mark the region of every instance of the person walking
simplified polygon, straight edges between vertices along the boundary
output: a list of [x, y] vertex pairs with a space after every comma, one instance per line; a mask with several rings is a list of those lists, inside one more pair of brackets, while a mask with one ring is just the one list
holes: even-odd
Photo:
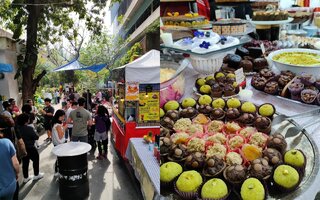
[[45, 141], [49, 142], [50, 141], [51, 141], [52, 122], [53, 115], [54, 113], [54, 109], [51, 105], [51, 99], [47, 98], [45, 100], [45, 107], [41, 112], [44, 117], [44, 127], [48, 137]]
[[[65, 133], [66, 128], [67, 130], [67, 125], [65, 124], [63, 124], [63, 122], [65, 118], [65, 113], [63, 110], [59, 109], [60, 110], [57, 110], [53, 118], [52, 123], [53, 127], [52, 128], [52, 142], [54, 146], [56, 146], [62, 144], [66, 142]], [[58, 160], [56, 160], [55, 165], [55, 172], [54, 176], [58, 176], [59, 175], [58, 166]]]
[[85, 98], [81, 97], [78, 99], [78, 103], [79, 107], [72, 111], [71, 111], [67, 121], [68, 125], [69, 123], [73, 123], [73, 125], [71, 141], [76, 142], [78, 141], [83, 142], [88, 142], [88, 126], [92, 126], [92, 117], [90, 112], [84, 108], [84, 107], [86, 100]]
[[14, 199], [14, 195], [17, 188], [17, 182], [20, 166], [19, 168], [19, 163], [17, 158], [16, 151], [13, 144], [9, 139], [5, 138], [4, 137], [3, 133], [0, 132], [0, 155], [1, 159], [0, 166], [0, 199], [3, 200], [10, 200]]
[[[107, 114], [107, 110], [103, 105], [99, 105], [97, 110], [95, 118], [94, 117], [95, 123], [95, 130], [94, 139], [97, 143], [99, 154], [97, 158], [98, 159], [100, 160], [104, 158], [107, 158], [108, 142], [108, 133], [111, 123], [108, 115]], [[103, 152], [104, 150], [104, 154]]]
[[32, 127], [28, 126], [30, 118], [28, 114], [24, 113], [20, 115], [19, 115], [17, 119], [18, 129], [25, 144], [26, 149], [27, 153], [27, 156], [23, 157], [22, 160], [22, 166], [24, 179], [23, 182], [26, 183], [30, 180], [32, 179], [30, 178], [28, 173], [30, 160], [32, 160], [33, 164], [33, 168], [34, 174], [33, 180], [38, 180], [42, 178], [43, 178], [44, 174], [39, 172], [39, 154], [37, 150], [34, 145], [36, 140], [39, 138], [38, 134], [36, 133]]

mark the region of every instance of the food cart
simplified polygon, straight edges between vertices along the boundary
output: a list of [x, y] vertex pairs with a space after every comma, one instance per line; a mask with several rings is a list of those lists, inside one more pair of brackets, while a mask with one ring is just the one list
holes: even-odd
[[130, 138], [136, 137], [143, 137], [151, 132], [153, 136], [159, 135], [160, 131], [159, 122], [159, 101], [160, 79], [160, 52], [156, 50], [151, 50], [139, 58], [128, 64], [114, 70], [117, 75], [117, 80], [115, 96], [116, 102], [113, 107], [112, 124], [112, 135], [115, 148], [123, 159], [125, 155], [128, 144]]

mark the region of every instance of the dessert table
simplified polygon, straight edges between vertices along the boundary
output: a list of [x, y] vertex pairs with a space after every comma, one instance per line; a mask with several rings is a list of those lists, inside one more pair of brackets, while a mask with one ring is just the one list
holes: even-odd
[[149, 151], [149, 145], [144, 142], [142, 138], [131, 138], [128, 145], [126, 152], [126, 157], [134, 170], [135, 176], [139, 180], [141, 187], [141, 191], [145, 200], [156, 200], [160, 199], [160, 175], [159, 164], [157, 160], [153, 155], [153, 148]]
[[[247, 76], [246, 79], [247, 84], [246, 89], [252, 90], [253, 95], [250, 101], [255, 104], [259, 105], [267, 102], [272, 104], [275, 106], [278, 113], [288, 115], [288, 116], [305, 112], [319, 108], [319, 106], [312, 105], [308, 105], [297, 102], [293, 102], [288, 100], [264, 93], [253, 88], [250, 84], [251, 80], [251, 76]], [[200, 76], [192, 67], [190, 63], [185, 72], [185, 81], [186, 79], [185, 85], [188, 87], [185, 87], [185, 93], [182, 99], [188, 97], [192, 96], [196, 98], [196, 95], [194, 94], [193, 87], [195, 80]], [[320, 191], [318, 184], [320, 183], [320, 173], [314, 175], [315, 179], [308, 189], [301, 195], [295, 198], [297, 200], [311, 199], [315, 199], [316, 194]], [[320, 148], [320, 124], [318, 123], [307, 128], [306, 131], [310, 134], [316, 145], [319, 150]], [[298, 118], [295, 122], [301, 126], [315, 119], [315, 117], [308, 117], [304, 118]], [[315, 162], [315, 166], [320, 166], [320, 162], [316, 163]], [[319, 152], [316, 153], [319, 154]]]

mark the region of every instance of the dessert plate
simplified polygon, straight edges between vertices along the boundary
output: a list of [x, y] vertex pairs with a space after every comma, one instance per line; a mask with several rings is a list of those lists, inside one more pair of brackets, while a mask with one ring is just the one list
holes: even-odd
[[250, 20], [251, 23], [255, 25], [273, 25], [284, 24], [289, 23], [294, 20], [292, 19], [294, 18], [290, 18], [290, 16], [287, 20], [271, 21], [254, 21]]

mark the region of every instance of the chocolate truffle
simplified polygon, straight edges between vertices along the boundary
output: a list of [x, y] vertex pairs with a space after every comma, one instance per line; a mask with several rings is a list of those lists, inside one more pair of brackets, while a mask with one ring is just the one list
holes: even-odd
[[254, 120], [254, 125], [259, 132], [268, 133], [266, 134], [270, 133], [271, 129], [271, 120], [267, 117], [257, 117], [255, 121]]
[[184, 160], [188, 154], [187, 150], [187, 146], [183, 144], [179, 144], [177, 145], [172, 145], [170, 150], [168, 159], [170, 160], [179, 162]]
[[226, 114], [227, 120], [231, 120], [229, 121], [236, 120], [240, 115], [240, 113], [238, 109], [236, 108], [229, 108], [226, 112]]
[[258, 90], [264, 90], [265, 84], [266, 86], [267, 80], [263, 77], [254, 77], [256, 78], [252, 78], [251, 83], [252, 86]]
[[211, 95], [214, 97], [222, 97], [222, 93], [223, 91], [219, 84], [218, 83], [214, 83], [216, 84], [212, 85], [211, 90]]
[[287, 70], [288, 71], [281, 71], [281, 75], [283, 75], [291, 77], [292, 80], [295, 76], [295, 73], [292, 72]]
[[255, 119], [255, 115], [251, 113], [244, 113], [238, 118], [238, 122], [245, 125], [252, 125], [254, 123]]
[[247, 170], [244, 166], [240, 165], [233, 165], [226, 168], [225, 169], [223, 173], [225, 179], [230, 183], [236, 186], [240, 186], [240, 185], [247, 177]]
[[274, 76], [275, 75], [273, 71], [272, 73], [272, 70], [268, 69], [262, 69], [259, 73], [261, 76], [266, 78], [267, 79], [268, 79]]
[[185, 163], [185, 167], [189, 169], [190, 170], [199, 170], [203, 168], [205, 161], [205, 155], [203, 153], [197, 152], [195, 152], [190, 155], [186, 157]]
[[201, 113], [207, 115], [208, 115], [212, 112], [213, 108], [211, 106], [207, 105], [200, 105], [198, 108], [199, 113]]
[[251, 61], [249, 60], [242, 60], [239, 65], [239, 68], [243, 68], [243, 71], [246, 72], [252, 72], [253, 70], [253, 65]]
[[260, 179], [265, 179], [265, 180], [269, 178], [272, 172], [272, 167], [269, 165], [268, 160], [267, 160], [264, 158], [260, 158], [253, 160], [250, 165], [248, 169], [249, 171], [249, 175], [250, 177], [254, 177]]
[[267, 94], [277, 95], [279, 92], [279, 87], [278, 82], [274, 81], [269, 81], [271, 82], [266, 83], [264, 90], [264, 92], [269, 93]]
[[225, 116], [225, 113], [223, 109], [219, 108], [215, 108], [215, 110], [214, 108], [210, 115], [210, 119], [213, 120], [224, 120]]
[[218, 158], [214, 156], [210, 158], [208, 158], [205, 162], [203, 172], [203, 173], [205, 176], [214, 177], [219, 176], [223, 171], [226, 166], [226, 165], [223, 159]]
[[254, 71], [258, 72], [263, 69], [266, 68], [268, 68], [268, 63], [266, 59], [264, 58], [258, 58], [254, 59], [253, 63], [253, 67]]
[[175, 110], [170, 110], [166, 112], [165, 117], [168, 117], [175, 122], [176, 121], [179, 119], [179, 111]]
[[293, 79], [289, 76], [281, 75], [280, 76], [278, 80], [279, 86], [283, 88], [284, 87]]
[[235, 88], [230, 84], [226, 84], [224, 87], [224, 96], [231, 96], [237, 94], [235, 92]]
[[181, 116], [179, 117], [186, 118], [194, 118], [198, 113], [196, 109], [192, 107], [188, 107], [186, 108], [181, 110], [179, 114]]
[[283, 158], [281, 153], [277, 150], [273, 148], [268, 148], [263, 151], [263, 159], [264, 157], [268, 161], [271, 166], [276, 166], [274, 165], [282, 164], [283, 162]]
[[275, 134], [270, 136], [269, 137], [267, 141], [267, 146], [268, 148], [272, 148], [277, 149], [280, 153], [284, 153], [286, 149], [287, 145], [287, 143], [283, 135], [279, 134]]

